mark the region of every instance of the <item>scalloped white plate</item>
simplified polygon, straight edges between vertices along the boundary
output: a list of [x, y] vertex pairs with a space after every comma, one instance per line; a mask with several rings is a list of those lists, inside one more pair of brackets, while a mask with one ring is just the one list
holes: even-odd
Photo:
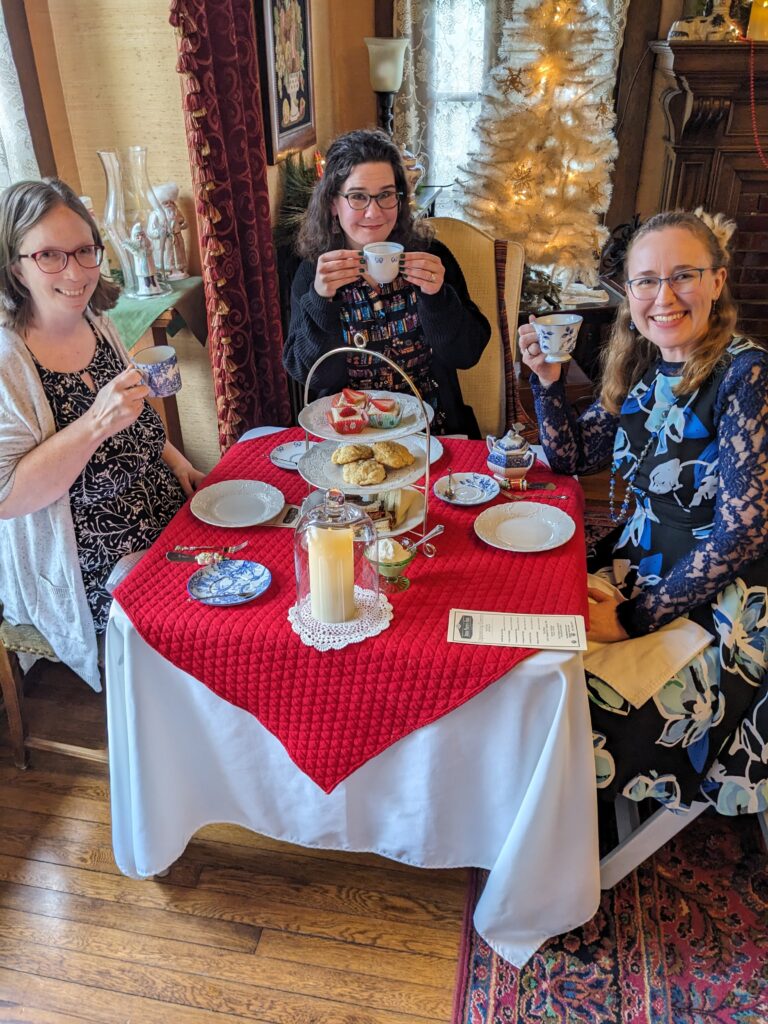
[[258, 525], [270, 521], [282, 510], [285, 500], [281, 491], [271, 485], [260, 481], [246, 480], [230, 480], [211, 485], [197, 492], [190, 503], [190, 510], [198, 519], [211, 525], [227, 527], [238, 527]]
[[558, 508], [540, 503], [526, 501], [513, 504], [497, 505], [485, 510], [475, 519], [474, 530], [479, 538], [490, 545], [500, 549], [517, 552], [540, 552], [556, 548], [569, 540], [575, 532], [575, 522], [568, 514]]
[[[366, 443], [379, 440], [395, 440], [425, 429], [426, 425], [421, 410], [419, 401], [415, 395], [377, 390], [372, 390], [367, 393], [373, 398], [396, 398], [403, 408], [402, 419], [396, 428], [380, 428], [366, 427], [362, 432], [353, 434], [340, 434], [329, 425], [324, 414], [330, 409], [333, 396], [326, 396], [308, 404], [298, 414], [299, 425], [316, 436], [344, 443], [354, 443], [360, 438]], [[426, 415], [431, 423], [434, 414], [434, 410], [425, 402]]]
[[420, 441], [413, 437], [401, 437], [399, 442], [409, 449], [416, 459], [413, 465], [399, 469], [387, 469], [386, 479], [380, 483], [366, 486], [346, 483], [343, 478], [343, 467], [331, 462], [331, 455], [340, 443], [355, 443], [359, 435], [354, 435], [343, 441], [325, 441], [316, 445], [301, 457], [298, 464], [299, 472], [303, 479], [314, 486], [325, 490], [334, 487], [346, 494], [374, 494], [397, 487], [402, 488], [416, 481], [424, 474], [426, 467], [426, 446], [423, 437]]

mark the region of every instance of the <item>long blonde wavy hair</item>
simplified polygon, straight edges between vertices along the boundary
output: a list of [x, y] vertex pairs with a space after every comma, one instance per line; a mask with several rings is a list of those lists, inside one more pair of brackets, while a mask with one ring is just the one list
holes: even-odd
[[[628, 299], [625, 295], [620, 303], [609, 341], [602, 354], [601, 402], [607, 410], [617, 414], [626, 395], [658, 357], [659, 349], [629, 326], [631, 318]], [[711, 216], [699, 208], [694, 212], [678, 210], [659, 213], [644, 223], [633, 236], [627, 250], [624, 263], [625, 278], [631, 251], [640, 240], [653, 232], [672, 227], [684, 228], [702, 242], [707, 250], [711, 268], [729, 267], [728, 243], [737, 225], [720, 214]], [[674, 390], [679, 395], [692, 393], [711, 375], [731, 340], [737, 322], [737, 308], [731, 296], [726, 278], [719, 297], [713, 305], [707, 334], [685, 363], [682, 378]]]

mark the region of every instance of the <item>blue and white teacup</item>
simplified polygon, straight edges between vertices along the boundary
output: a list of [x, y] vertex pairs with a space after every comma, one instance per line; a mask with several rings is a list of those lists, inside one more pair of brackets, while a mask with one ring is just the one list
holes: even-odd
[[176, 393], [181, 389], [181, 380], [176, 351], [172, 346], [165, 345], [148, 348], [136, 353], [132, 358], [134, 364], [138, 368], [150, 390], [150, 397], [164, 398]]
[[363, 251], [366, 262], [368, 275], [379, 284], [389, 283], [395, 279], [399, 273], [400, 257], [404, 250], [403, 245], [393, 242], [381, 242], [365, 245]]
[[562, 363], [568, 361], [575, 346], [579, 329], [583, 320], [580, 315], [569, 313], [554, 313], [537, 317], [533, 322], [539, 345], [545, 356], [545, 361], [549, 363]]

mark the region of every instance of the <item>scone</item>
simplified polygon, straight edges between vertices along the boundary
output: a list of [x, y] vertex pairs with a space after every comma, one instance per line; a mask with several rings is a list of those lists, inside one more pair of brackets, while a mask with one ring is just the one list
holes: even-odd
[[361, 486], [368, 486], [383, 482], [386, 477], [385, 467], [379, 462], [373, 459], [367, 459], [344, 464], [343, 469], [343, 478], [345, 483]]
[[403, 445], [397, 442], [389, 441], [383, 441], [372, 444], [374, 457], [377, 461], [390, 468], [397, 469], [412, 465], [415, 460], [414, 455]]
[[331, 460], [334, 464], [341, 465], [345, 465], [356, 461], [373, 458], [373, 451], [369, 446], [361, 444], [348, 444], [339, 446], [332, 454]]

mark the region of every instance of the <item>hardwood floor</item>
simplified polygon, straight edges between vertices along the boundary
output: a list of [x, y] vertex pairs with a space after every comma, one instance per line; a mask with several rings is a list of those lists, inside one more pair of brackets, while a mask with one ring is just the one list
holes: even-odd
[[[263, 838], [233, 826], [211, 826], [198, 833], [166, 878], [137, 882], [121, 876], [112, 859], [107, 766], [33, 750], [30, 770], [20, 773], [11, 762], [4, 716], [0, 711], [0, 1022], [140, 1024], [219, 1024], [244, 1020], [280, 1024], [428, 1024], [449, 1021], [466, 880], [466, 871], [422, 871], [374, 856], [312, 851]], [[64, 668], [37, 663], [27, 701], [38, 734], [54, 729], [95, 747], [104, 736], [104, 701]]]
[[[112, 859], [107, 766], [33, 750], [30, 770], [20, 773], [11, 763], [4, 712], [0, 711], [0, 1021], [39, 1024], [221, 1024], [248, 1021], [276, 1024], [428, 1024], [449, 1022], [466, 881], [465, 871], [423, 871], [374, 856], [315, 851], [273, 841], [233, 826], [212, 826], [198, 833], [166, 878], [138, 883], [121, 875]], [[30, 673], [27, 704], [35, 733], [98, 747], [105, 742], [105, 700], [62, 667], [40, 663]], [[606, 472], [582, 480], [589, 502], [604, 504], [608, 477]]]

